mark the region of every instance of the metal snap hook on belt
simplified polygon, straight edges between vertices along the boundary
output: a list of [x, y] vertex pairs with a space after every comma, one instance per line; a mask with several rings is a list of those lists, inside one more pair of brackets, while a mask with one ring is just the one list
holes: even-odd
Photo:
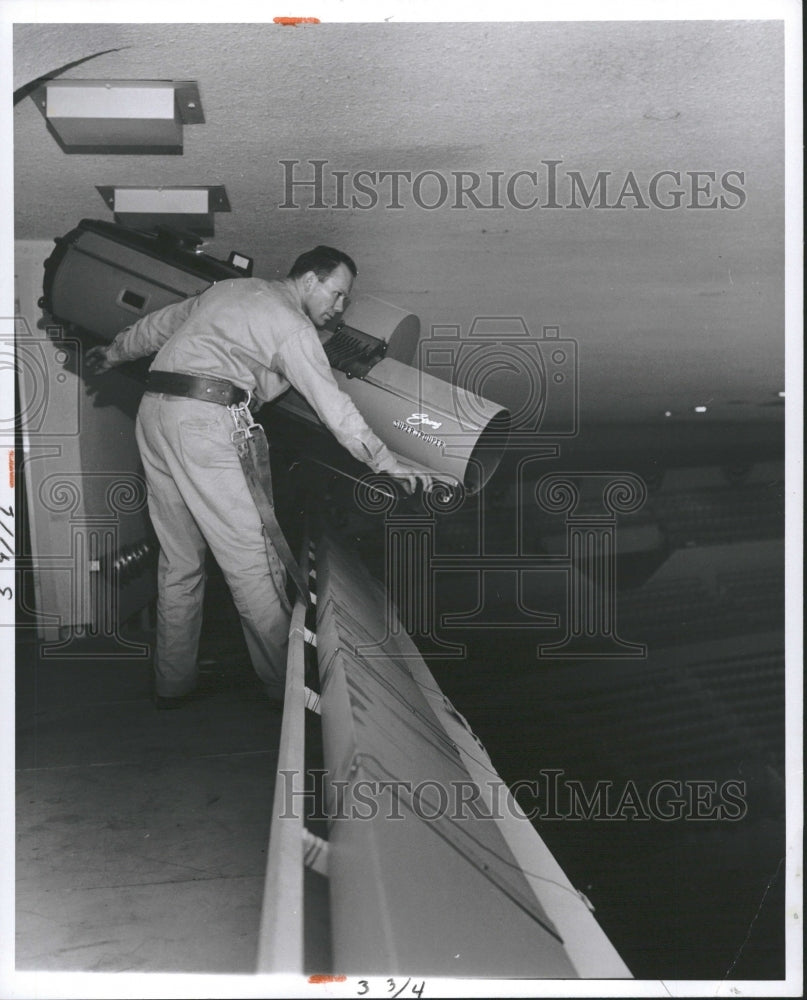
[[232, 404], [227, 407], [232, 417], [235, 429], [231, 434], [231, 440], [235, 443], [245, 440], [252, 437], [252, 427], [256, 426], [255, 422], [249, 409], [249, 404], [252, 398], [250, 390], [245, 390], [247, 393], [247, 399], [238, 404]]

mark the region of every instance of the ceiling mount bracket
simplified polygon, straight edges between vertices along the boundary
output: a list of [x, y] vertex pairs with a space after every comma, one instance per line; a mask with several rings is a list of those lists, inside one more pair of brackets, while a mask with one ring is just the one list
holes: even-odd
[[152, 230], [162, 226], [194, 232], [202, 236], [214, 236], [214, 213], [232, 211], [224, 185], [206, 185], [175, 187], [132, 187], [109, 185], [96, 188], [113, 214], [116, 222], [129, 228], [141, 230]]
[[87, 80], [58, 78], [43, 81], [30, 95], [54, 138], [65, 153], [138, 154], [181, 154], [183, 150], [183, 125], [204, 124], [205, 120], [198, 85], [195, 81], [148, 80]]
[[194, 81], [179, 81], [174, 84], [176, 106], [183, 124], [188, 125], [205, 124], [205, 117], [200, 98], [198, 84]]

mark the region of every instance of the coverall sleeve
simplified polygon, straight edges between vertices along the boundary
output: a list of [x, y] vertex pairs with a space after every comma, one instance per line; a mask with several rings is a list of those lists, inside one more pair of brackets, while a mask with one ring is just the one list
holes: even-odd
[[275, 366], [288, 381], [309, 403], [322, 421], [351, 455], [366, 464], [375, 472], [387, 472], [398, 466], [398, 460], [368, 425], [349, 396], [340, 389], [334, 377], [324, 350], [312, 328], [302, 327], [282, 340], [274, 359]]
[[134, 324], [118, 333], [108, 347], [108, 358], [114, 364], [124, 363], [156, 352], [185, 321], [195, 309], [199, 301], [199, 296], [195, 295], [179, 302], [170, 304], [143, 317]]

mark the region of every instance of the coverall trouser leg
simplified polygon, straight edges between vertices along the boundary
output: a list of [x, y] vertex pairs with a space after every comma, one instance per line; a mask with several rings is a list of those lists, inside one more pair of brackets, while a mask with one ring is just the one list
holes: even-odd
[[204, 401], [145, 393], [138, 413], [136, 434], [147, 482], [150, 516], [160, 544], [156, 651], [154, 661], [156, 694], [178, 697], [193, 690], [198, 680], [197, 659], [204, 593], [206, 545], [210, 548], [231, 591], [240, 618], [253, 666], [272, 697], [283, 698], [289, 619], [271, 575], [262, 523], [248, 488], [231, 435], [234, 423], [226, 407]]

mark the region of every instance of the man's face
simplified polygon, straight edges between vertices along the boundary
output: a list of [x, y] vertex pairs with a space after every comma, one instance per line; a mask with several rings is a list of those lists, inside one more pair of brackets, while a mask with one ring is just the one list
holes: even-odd
[[345, 264], [339, 264], [335, 270], [324, 279], [319, 279], [314, 272], [309, 272], [304, 276], [303, 291], [303, 308], [316, 327], [320, 327], [337, 314], [344, 311], [353, 283], [353, 276]]

